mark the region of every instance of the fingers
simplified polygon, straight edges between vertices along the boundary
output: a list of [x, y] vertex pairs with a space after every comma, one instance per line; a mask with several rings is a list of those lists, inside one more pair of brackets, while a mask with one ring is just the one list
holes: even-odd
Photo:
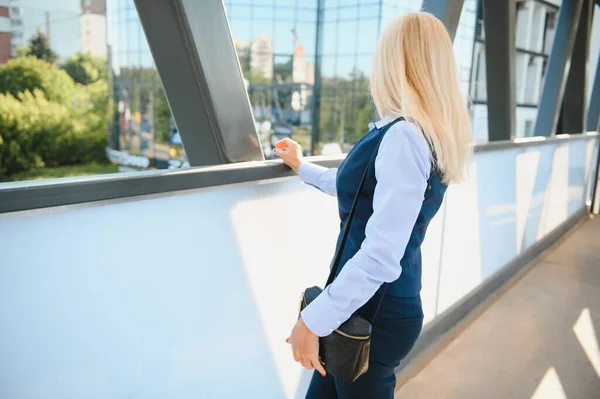
[[314, 368], [312, 364], [312, 362], [309, 358], [305, 357], [303, 358], [302, 358], [300, 362], [304, 368], [305, 368], [309, 370], [313, 370]]
[[284, 148], [296, 143], [294, 141], [288, 138], [284, 138], [276, 142], [275, 145], [276, 148]]
[[315, 356], [311, 361], [313, 368], [317, 370], [321, 375], [323, 377], [327, 376], [326, 375], [326, 372], [323, 366], [320, 361], [319, 362], [318, 356]]
[[275, 148], [273, 151], [277, 156], [282, 157], [282, 155], [284, 156], [290, 153], [288, 149], [286, 148]]
[[312, 357], [304, 357], [299, 354], [294, 350], [293, 355], [295, 361], [301, 363], [302, 366], [308, 370], [317, 370], [324, 378], [326, 375], [326, 371], [320, 361], [317, 355], [313, 355]]

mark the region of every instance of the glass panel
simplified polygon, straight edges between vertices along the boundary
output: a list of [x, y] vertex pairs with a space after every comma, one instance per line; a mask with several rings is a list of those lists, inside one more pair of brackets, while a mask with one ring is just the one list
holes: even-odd
[[109, 14], [107, 25], [109, 32], [117, 33], [108, 37], [109, 59], [109, 69], [112, 81], [110, 89], [108, 145], [107, 154], [108, 158], [119, 165], [119, 169], [127, 171], [148, 168], [175, 168], [189, 166], [183, 145], [174, 120], [171, 114], [161, 81], [155, 66], [140, 22], [132, 0], [117, 3], [109, 1], [107, 9]]
[[379, 20], [380, 6], [379, 2], [368, 2], [361, 5], [359, 11], [361, 20], [372, 19]]
[[[597, 4], [594, 8], [591, 30], [592, 33], [590, 37], [588, 52], [588, 60], [598, 60], [600, 56], [600, 34], [595, 32], [600, 32], [600, 4]], [[600, 66], [600, 63], [592, 61], [587, 63], [587, 89], [586, 87], [588, 105], [591, 100], [593, 90], [594, 78], [596, 75], [597, 67]]]
[[378, 36], [379, 22], [377, 19], [366, 19], [359, 21], [359, 27], [360, 35], [358, 35], [357, 48], [357, 52], [361, 54], [369, 54], [373, 52], [375, 48]]
[[228, 16], [230, 20], [249, 20], [251, 13], [251, 7], [246, 4], [241, 4], [237, 2], [230, 2], [230, 12]]
[[[110, 0], [106, 1], [34, 2], [15, 2], [10, 9], [12, 32], [9, 60], [0, 67], [0, 74], [18, 70], [37, 76], [42, 73], [51, 78], [51, 84], [40, 86], [30, 86], [24, 76], [14, 75], [13, 87], [0, 90], [0, 144], [0, 181], [10, 181], [108, 173], [153, 168], [179, 167], [187, 165], [187, 160], [172, 117], [132, 0]], [[11, 126], [4, 126], [2, 121], [15, 120]], [[34, 57], [23, 58], [28, 53]]]
[[338, 41], [337, 52], [339, 54], [347, 55], [348, 54], [355, 54], [357, 50], [356, 43], [357, 45], [358, 27], [358, 21], [354, 20], [343, 22], [339, 22], [339, 35], [340, 39], [344, 39]]
[[279, 22], [287, 22], [294, 21], [296, 18], [296, 13], [294, 7], [285, 5], [277, 5], [275, 9], [275, 19]]
[[302, 23], [298, 23], [295, 28], [297, 37], [295, 42], [303, 47], [307, 55], [311, 55], [311, 56], [315, 54], [316, 40], [316, 24]]
[[253, 8], [252, 21], [260, 21], [265, 22], [272, 23], [275, 17], [275, 10], [272, 4], [265, 4], [261, 5], [255, 5]]
[[312, 119], [312, 93], [314, 81], [316, 38], [316, 0], [304, 1], [295, 0], [279, 1], [273, 0], [251, 1], [231, 0], [234, 10], [238, 3], [247, 5], [251, 11], [243, 18], [230, 18], [230, 24], [244, 77], [248, 83], [248, 93], [265, 155], [268, 159], [273, 156], [271, 149], [276, 140], [284, 136], [291, 136], [300, 141], [304, 140], [303, 147], [309, 150]]
[[334, 56], [323, 56], [321, 59], [321, 73], [323, 78], [327, 77], [332, 78], [336, 76], [337, 70], [337, 65], [336, 60], [337, 62], [338, 57]]
[[355, 1], [354, 4], [344, 5], [339, 7], [338, 10], [338, 16], [341, 21], [346, 21], [350, 20], [354, 21], [358, 19], [359, 15], [359, 7], [358, 5]]
[[335, 22], [325, 24], [323, 31], [323, 42], [322, 47], [323, 55], [332, 55], [337, 54], [338, 50], [339, 34], [339, 25]]
[[297, 19], [299, 22], [310, 23], [315, 24], [316, 22], [317, 15], [316, 8], [300, 8], [297, 12]]

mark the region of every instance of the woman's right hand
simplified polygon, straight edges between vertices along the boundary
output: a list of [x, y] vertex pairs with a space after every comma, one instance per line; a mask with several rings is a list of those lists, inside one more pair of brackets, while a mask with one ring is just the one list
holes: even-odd
[[279, 141], [275, 144], [275, 148], [274, 153], [281, 158], [286, 165], [287, 165], [297, 173], [301, 163], [302, 163], [302, 149], [300, 145], [296, 142], [288, 138], [286, 138]]

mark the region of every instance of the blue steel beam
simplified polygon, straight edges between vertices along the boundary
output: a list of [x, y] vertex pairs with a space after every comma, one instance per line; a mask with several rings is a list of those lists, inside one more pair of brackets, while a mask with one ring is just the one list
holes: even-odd
[[514, 139], [516, 124], [516, 92], [515, 69], [516, 47], [515, 29], [516, 11], [516, 0], [499, 1], [495, 0], [483, 0], [483, 6], [485, 37], [486, 80], [487, 87], [489, 141], [498, 141]]
[[600, 55], [597, 61], [597, 63], [594, 80], [591, 89], [591, 94], [590, 101], [587, 114], [586, 129], [588, 131], [598, 131], [600, 128], [600, 73]]
[[534, 129], [534, 136], [549, 136], [555, 133], [559, 115], [559, 107], [562, 101], [570, 65], [570, 59], [572, 54], [579, 20], [582, 8], [583, 0], [563, 0], [558, 16], [558, 20], [553, 43], [543, 84], [542, 92]]
[[594, 5], [592, 0], [583, 0], [582, 8], [570, 64], [569, 72], [564, 94], [562, 114], [562, 126], [559, 126], [557, 133], [569, 133], [567, 134], [582, 133], [586, 128], [585, 124], [587, 96], [586, 92], [587, 84], [587, 68], [593, 7]]
[[222, 0], [156, 0], [152, 1], [134, 0], [150, 49], [163, 84], [168, 101], [191, 165], [196, 166], [212, 165], [264, 159], [255, 127], [249, 100], [231, 35]]
[[438, 18], [445, 24], [452, 39], [454, 39], [464, 2], [464, 0], [423, 0], [422, 10], [430, 13], [434, 15]]

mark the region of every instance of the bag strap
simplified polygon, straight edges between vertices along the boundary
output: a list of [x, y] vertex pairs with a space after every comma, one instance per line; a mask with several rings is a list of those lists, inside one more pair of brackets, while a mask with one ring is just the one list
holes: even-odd
[[[355, 213], [358, 201], [363, 188], [371, 164], [375, 158], [379, 148], [382, 139], [384, 135], [381, 135], [366, 166], [357, 191], [348, 217], [345, 226], [341, 242], [336, 251], [325, 287], [331, 284], [334, 280], [340, 265], [343, 252], [349, 233], [350, 229]], [[391, 124], [393, 124], [400, 119], [398, 119]]]

